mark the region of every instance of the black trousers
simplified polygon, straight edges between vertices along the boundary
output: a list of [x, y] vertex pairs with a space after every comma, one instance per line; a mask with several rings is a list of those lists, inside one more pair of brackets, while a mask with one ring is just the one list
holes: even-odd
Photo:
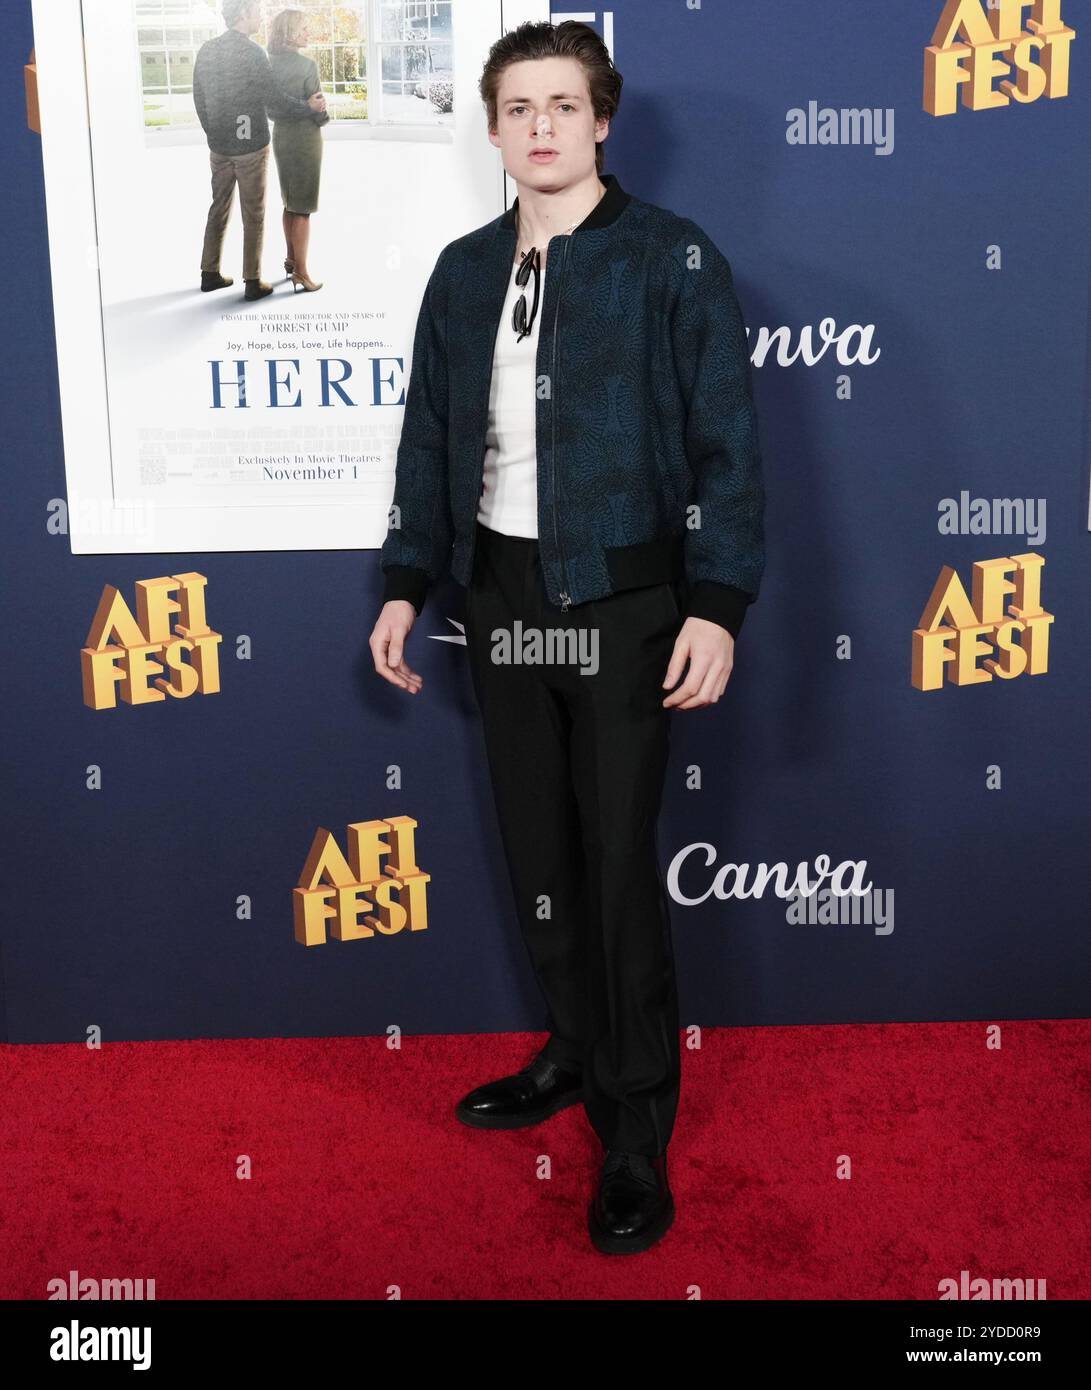
[[[472, 680], [481, 714], [497, 814], [522, 935], [549, 1011], [551, 1032], [544, 1054], [566, 1069], [583, 1073], [586, 1116], [605, 1147], [654, 1156], [665, 1150], [675, 1121], [680, 1081], [679, 1019], [668, 900], [659, 864], [656, 828], [669, 750], [670, 711], [662, 708], [664, 678], [682, 618], [681, 580], [628, 590], [562, 611], [547, 599], [536, 540], [503, 535], [479, 523], [464, 619]], [[534, 631], [560, 639], [535, 655], [525, 643]]]

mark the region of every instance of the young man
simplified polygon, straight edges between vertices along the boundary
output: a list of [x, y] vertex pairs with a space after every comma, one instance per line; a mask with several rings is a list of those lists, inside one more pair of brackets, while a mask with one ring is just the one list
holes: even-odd
[[[389, 532], [381, 553], [385, 601], [370, 642], [378, 674], [412, 694], [423, 684], [404, 658], [405, 642], [430, 588], [448, 565], [468, 590], [465, 624], [471, 674], [482, 717], [495, 801], [522, 934], [549, 1009], [551, 1030], [543, 1051], [519, 1073], [475, 1088], [455, 1109], [462, 1122], [486, 1128], [526, 1127], [580, 1100], [606, 1151], [588, 1220], [594, 1246], [612, 1254], [647, 1249], [668, 1230], [675, 1212], [665, 1164], [680, 1081], [679, 1019], [667, 897], [658, 865], [656, 826], [668, 753], [670, 713], [716, 704], [732, 671], [735, 639], [764, 570], [763, 487], [746, 336], [728, 262], [696, 223], [625, 193], [614, 175], [599, 175], [622, 80], [597, 34], [583, 23], [523, 24], [493, 45], [481, 82], [491, 137], [519, 191], [509, 212], [443, 248], [426, 289], [416, 329]], [[504, 641], [521, 646], [530, 631], [543, 640], [513, 664]]]
[[325, 97], [319, 92], [304, 100], [286, 95], [277, 84], [266, 51], [248, 37], [261, 27], [261, 0], [221, 0], [225, 32], [203, 44], [196, 55], [193, 76], [193, 103], [209, 144], [212, 191], [202, 250], [202, 292], [229, 287], [235, 282], [219, 273], [223, 242], [237, 183], [244, 229], [243, 270], [246, 300], [255, 301], [272, 293], [274, 287], [261, 279], [261, 256], [264, 227], [266, 184], [270, 137], [267, 115], [322, 120], [326, 109]]

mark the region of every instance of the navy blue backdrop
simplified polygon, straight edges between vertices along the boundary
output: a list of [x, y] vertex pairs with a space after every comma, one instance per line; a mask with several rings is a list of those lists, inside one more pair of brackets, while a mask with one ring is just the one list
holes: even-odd
[[[1084, 1016], [1088, 1013], [1090, 565], [1087, 451], [1091, 73], [1087, 4], [1065, 0], [1065, 19], [1074, 30], [1069, 97], [935, 118], [922, 110], [923, 58], [941, 0], [707, 2], [612, 0], [614, 57], [626, 81], [605, 164], [632, 193], [696, 219], [730, 259], [749, 332], [786, 325], [793, 345], [806, 324], [874, 325], [875, 363], [755, 364], [754, 378], [768, 489], [766, 582], [738, 642], [735, 674], [717, 707], [674, 715], [672, 760], [659, 839], [664, 867], [685, 844], [715, 845], [716, 867], [686, 882], [703, 891], [721, 864], [865, 860], [874, 887], [893, 891], [893, 929], [792, 923], [776, 895], [673, 907], [684, 1024], [779, 1024]], [[464, 594], [449, 578], [429, 602], [407, 652], [426, 689], [412, 700], [373, 675], [367, 642], [380, 602], [376, 551], [72, 557], [67, 538], [47, 532], [47, 505], [65, 493], [39, 138], [26, 128], [21, 68], [33, 45], [29, 0], [9, 6], [1, 94], [9, 190], [3, 425], [6, 478], [2, 547], [6, 599], [3, 1004], [10, 1041], [75, 1041], [97, 1023], [106, 1040], [279, 1035], [480, 1032], [543, 1027], [544, 1010], [517, 935], [463, 646], [434, 638], [456, 634]], [[209, 576], [209, 622], [222, 634], [222, 694], [102, 713], [81, 704], [79, 651], [105, 583], [131, 598], [136, 580], [192, 569]], [[911, 635], [942, 565], [954, 565], [968, 587], [972, 562], [1028, 550], [1044, 554], [1043, 605], [1054, 617], [1048, 674], [922, 693], [909, 682]], [[429, 873], [429, 930], [305, 949], [293, 939], [291, 896], [315, 829], [395, 815], [417, 819], [417, 862]], [[937, 504], [965, 491], [972, 497], [1047, 498], [1048, 537], [940, 535]], [[809, 104], [894, 111], [894, 150], [786, 142], [786, 113]], [[253, 660], [235, 660], [234, 639], [251, 636]], [[88, 765], [103, 768], [103, 790], [85, 788]], [[402, 767], [402, 788], [387, 790], [389, 765]], [[703, 786], [687, 789], [686, 770], [697, 763]], [[250, 920], [237, 919], [239, 896], [253, 900]]]

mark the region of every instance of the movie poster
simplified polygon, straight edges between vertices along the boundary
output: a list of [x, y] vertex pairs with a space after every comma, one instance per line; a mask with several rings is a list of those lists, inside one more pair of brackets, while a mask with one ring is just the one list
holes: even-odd
[[430, 270], [444, 244], [504, 212], [505, 182], [499, 151], [489, 142], [477, 83], [490, 45], [512, 24], [549, 15], [537, 0], [349, 0], [250, 0], [35, 0], [34, 13], [72, 549], [77, 553], [378, 547], [385, 532], [417, 310]]

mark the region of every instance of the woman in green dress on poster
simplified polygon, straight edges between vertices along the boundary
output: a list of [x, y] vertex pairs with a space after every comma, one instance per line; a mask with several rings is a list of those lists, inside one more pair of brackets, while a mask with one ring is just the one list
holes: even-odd
[[[310, 279], [307, 262], [311, 214], [317, 211], [322, 158], [322, 135], [320, 127], [330, 119], [327, 111], [296, 119], [275, 118], [272, 142], [284, 206], [283, 223], [287, 252], [284, 264], [296, 292], [320, 290], [321, 284]], [[300, 51], [308, 42], [307, 15], [299, 9], [286, 9], [277, 14], [270, 26], [268, 48], [269, 60], [278, 83], [286, 93], [305, 99], [322, 88], [317, 63]]]

